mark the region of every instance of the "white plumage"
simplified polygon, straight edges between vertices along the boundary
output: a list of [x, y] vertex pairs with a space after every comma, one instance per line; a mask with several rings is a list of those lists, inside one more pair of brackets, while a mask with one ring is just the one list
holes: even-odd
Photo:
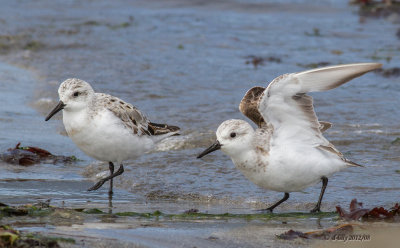
[[255, 130], [246, 122], [242, 120], [227, 120], [220, 125], [216, 133], [217, 142], [197, 157], [201, 157], [212, 151], [220, 149], [230, 157], [237, 168], [250, 180], [257, 185], [264, 188], [286, 193], [284, 198], [266, 210], [271, 211], [289, 197], [289, 192], [301, 191], [311, 185], [316, 183], [322, 179], [323, 185], [318, 203], [312, 211], [320, 211], [320, 204], [330, 175], [349, 166], [357, 166], [359, 165], [346, 159], [321, 133], [332, 125], [326, 122], [319, 122], [315, 114], [313, 107], [312, 97], [306, 94], [307, 92], [331, 90], [352, 79], [370, 71], [382, 67], [377, 63], [359, 63], [326, 67], [297, 73], [286, 74], [278, 77], [271, 82], [267, 88], [259, 87], [254, 87], [247, 92], [240, 104], [239, 108], [243, 114], [255, 122], [259, 127]]
[[[110, 180], [110, 195], [112, 192], [112, 178], [123, 173], [123, 167], [122, 162], [129, 159], [133, 159], [142, 154], [152, 149], [156, 143], [170, 136], [175, 135], [179, 132], [179, 127], [150, 122], [147, 117], [132, 105], [116, 97], [102, 93], [95, 93], [90, 84], [82, 80], [73, 78], [74, 79], [68, 79], [61, 84], [58, 91], [60, 99], [59, 103], [50, 113], [46, 118], [46, 121], [59, 111], [63, 109], [63, 122], [68, 135], [78, 147], [88, 155], [98, 160], [109, 162], [110, 176], [101, 180], [89, 190], [95, 190], [101, 187], [105, 181]], [[113, 162], [117, 162], [120, 166], [119, 170], [114, 173], [114, 167]]]

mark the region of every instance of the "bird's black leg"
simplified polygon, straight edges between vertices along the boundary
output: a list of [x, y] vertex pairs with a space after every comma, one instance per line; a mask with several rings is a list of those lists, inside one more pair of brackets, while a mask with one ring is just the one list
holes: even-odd
[[109, 192], [108, 197], [109, 202], [108, 209], [109, 209], [108, 213], [111, 214], [112, 214], [112, 209], [113, 207], [112, 202], [113, 194], [110, 194]]
[[322, 177], [321, 178], [322, 182], [322, 186], [320, 194], [319, 199], [315, 207], [309, 212], [313, 213], [322, 211], [320, 209], [323, 196], [328, 183], [328, 178], [324, 176]]
[[[113, 178], [110, 179], [110, 185], [109, 190], [108, 194], [109, 192], [109, 195], [112, 195], [113, 193]], [[111, 162], [109, 162], [109, 166], [110, 174], [111, 176], [114, 172], [114, 164]]]
[[105, 182], [117, 176], [121, 175], [124, 171], [123, 165], [121, 164], [118, 170], [114, 173], [107, 177], [100, 180], [95, 185], [88, 189], [88, 191], [91, 191], [99, 189]]
[[260, 210], [258, 211], [265, 212], [267, 211], [272, 213], [274, 208], [275, 208], [281, 204], [282, 203], [286, 201], [289, 197], [289, 193], [285, 192], [285, 194], [283, 198], [271, 206], [265, 209]]

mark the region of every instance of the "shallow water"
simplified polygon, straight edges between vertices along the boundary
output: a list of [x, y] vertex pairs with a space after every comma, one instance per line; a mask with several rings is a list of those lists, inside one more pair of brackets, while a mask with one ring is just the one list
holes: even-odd
[[[83, 154], [64, 133], [60, 115], [48, 122], [44, 122], [44, 116], [58, 100], [57, 87], [67, 77], [77, 77], [90, 82], [96, 91], [109, 93], [132, 103], [146, 113], [152, 121], [180, 126], [183, 134], [161, 144], [157, 152], [150, 153], [125, 164], [126, 172], [115, 181], [114, 208], [174, 212], [196, 207], [202, 211], [246, 213], [265, 206], [282, 197], [281, 193], [264, 190], [247, 181], [234, 167], [230, 159], [218, 151], [199, 161], [195, 156], [214, 141], [216, 128], [224, 120], [234, 118], [246, 119], [238, 110], [238, 103], [249, 88], [256, 85], [264, 85], [283, 73], [305, 70], [303, 65], [322, 62], [333, 64], [374, 61], [383, 63], [385, 69], [399, 66], [399, 44], [395, 34], [399, 25], [384, 19], [363, 19], [358, 16], [356, 7], [333, 1], [297, 1], [293, 4], [263, 1], [174, 1], [137, 1], [130, 3], [114, 1], [77, 2], [73, 1], [1, 2], [0, 29], [4, 35], [21, 36], [25, 40], [38, 42], [38, 47], [33, 49], [17, 47], [1, 55], [0, 72], [0, 146], [3, 151], [19, 142], [44, 148], [55, 154], [74, 155], [82, 160], [75, 165], [53, 165], [43, 164], [30, 167], [17, 167], [0, 163], [0, 201], [14, 203], [52, 198], [53, 204], [72, 206], [91, 204], [107, 205], [106, 186], [97, 192], [84, 191], [94, 182], [95, 175], [107, 169], [107, 164], [97, 162]], [[352, 168], [336, 174], [330, 179], [322, 209], [332, 212], [337, 204], [346, 205], [355, 197], [368, 206], [382, 205], [389, 206], [398, 200], [400, 187], [398, 178], [400, 145], [391, 144], [400, 134], [398, 99], [400, 95], [400, 79], [396, 77], [386, 78], [374, 73], [369, 73], [337, 89], [328, 92], [313, 94], [317, 113], [320, 120], [333, 122], [334, 126], [325, 134], [350, 160], [363, 164], [366, 168]], [[317, 184], [304, 192], [294, 193], [277, 211], [308, 211], [316, 201], [321, 185]], [[246, 62], [248, 55], [280, 57], [281, 62], [268, 62], [255, 68]]]

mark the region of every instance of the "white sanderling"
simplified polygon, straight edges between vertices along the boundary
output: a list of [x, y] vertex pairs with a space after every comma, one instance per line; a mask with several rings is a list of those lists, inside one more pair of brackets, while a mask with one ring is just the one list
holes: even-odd
[[[72, 78], [64, 81], [60, 86], [58, 90], [60, 100], [58, 104], [48, 115], [45, 120], [47, 121], [54, 115], [61, 110], [63, 110], [63, 122], [68, 135], [78, 147], [88, 155], [98, 160], [109, 162], [110, 175], [103, 179], [87, 190], [96, 190], [102, 186], [106, 181], [110, 180], [110, 184], [109, 193], [112, 194], [113, 182], [113, 178], [122, 174], [124, 170], [122, 162], [126, 160], [135, 158], [140, 155], [152, 149], [156, 143], [170, 136], [178, 134], [179, 127], [150, 122], [145, 115], [132, 105], [116, 97], [102, 93], [95, 93], [89, 83], [79, 79]], [[121, 165], [118, 170], [114, 173], [114, 161]]]
[[283, 198], [263, 211], [271, 211], [289, 198], [289, 192], [298, 192], [322, 179], [322, 187], [318, 202], [312, 212], [319, 212], [324, 192], [328, 182], [328, 177], [334, 173], [349, 166], [361, 166], [348, 160], [321, 134], [332, 125], [327, 122], [319, 122], [314, 111], [312, 97], [306, 94], [307, 92], [324, 91], [335, 88], [358, 76], [381, 67], [379, 63], [359, 63], [326, 67], [302, 72], [281, 75], [272, 81], [267, 88], [261, 87], [253, 87], [245, 95], [240, 104], [239, 108], [242, 113], [258, 125], [255, 131], [250, 124], [242, 120], [233, 119], [223, 122], [218, 128], [216, 133], [217, 141], [196, 158], [200, 158], [213, 151], [220, 149], [230, 157], [235, 165], [244, 175], [248, 179], [260, 187], [285, 193]]

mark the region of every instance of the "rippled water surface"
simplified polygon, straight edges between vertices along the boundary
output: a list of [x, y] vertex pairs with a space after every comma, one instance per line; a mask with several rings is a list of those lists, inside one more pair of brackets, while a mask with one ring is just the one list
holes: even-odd
[[[16, 202], [52, 198], [55, 203], [73, 205], [90, 202], [107, 203], [107, 186], [94, 193], [85, 191], [94, 181], [96, 175], [109, 167], [84, 155], [64, 133], [60, 115], [48, 122], [44, 122], [44, 116], [58, 100], [57, 86], [68, 77], [77, 77], [90, 82], [96, 91], [109, 93], [130, 102], [145, 112], [152, 121], [180, 126], [183, 134], [162, 143], [158, 150], [126, 163], [124, 174], [116, 179], [117, 190], [114, 199], [114, 206], [138, 209], [159, 209], [171, 212], [196, 206], [218, 212], [230, 211], [247, 212], [273, 202], [282, 196], [278, 193], [259, 188], [248, 181], [236, 170], [228, 157], [217, 151], [200, 161], [195, 156], [215, 139], [215, 130], [222, 121], [233, 118], [245, 119], [238, 110], [238, 105], [246, 90], [255, 85], [266, 86], [272, 79], [284, 73], [305, 70], [308, 64], [326, 62], [333, 64], [376, 61], [384, 64], [385, 69], [399, 66], [399, 42], [395, 34], [399, 25], [384, 19], [361, 18], [357, 13], [357, 7], [333, 1], [324, 1], [316, 4], [311, 1], [297, 1], [293, 4], [263, 1], [175, 1], [100, 1], [78, 2], [74, 1], [4, 2], [0, 11], [0, 34], [17, 37], [11, 48], [1, 54], [0, 75], [0, 146], [3, 151], [19, 142], [44, 148], [56, 154], [74, 155], [81, 160], [76, 164], [64, 165], [41, 164], [30, 167], [18, 167], [0, 163], [0, 200]], [[398, 77], [385, 78], [375, 73], [369, 73], [337, 89], [328, 92], [313, 94], [319, 119], [335, 124], [325, 135], [351, 160], [365, 165], [365, 168], [352, 168], [335, 175], [330, 179], [322, 210], [333, 211], [336, 204], [347, 205], [352, 198], [359, 198], [366, 205], [391, 205], [400, 195], [399, 173], [400, 145], [392, 142], [400, 136], [399, 111], [400, 81]], [[321, 184], [292, 195], [290, 199], [276, 211], [303, 211], [311, 209], [318, 196]], [[256, 68], [250, 63], [246, 63], [251, 55], [272, 58]], [[23, 46], [30, 41], [31, 47]]]

